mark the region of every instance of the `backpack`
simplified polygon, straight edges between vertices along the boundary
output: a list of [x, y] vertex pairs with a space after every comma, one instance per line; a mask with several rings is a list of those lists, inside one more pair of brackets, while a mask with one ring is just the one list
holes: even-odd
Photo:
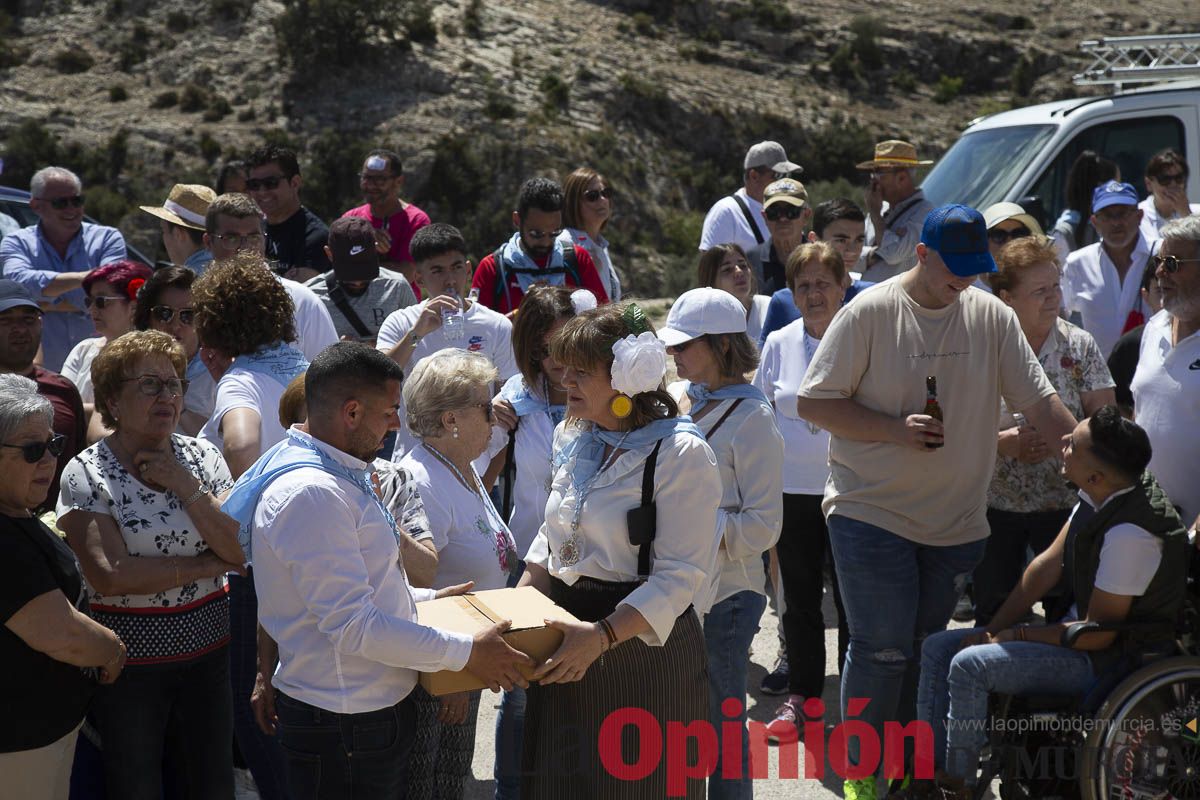
[[[510, 274], [534, 274], [543, 275], [566, 274], [568, 280], [572, 282], [579, 288], [583, 287], [579, 274], [577, 257], [573, 243], [570, 247], [563, 247], [563, 266], [559, 268], [540, 268], [534, 269], [512, 265], [507, 266], [503, 258], [503, 247], [497, 249], [493, 254], [496, 273], [496, 278], [494, 288], [493, 309], [499, 311], [502, 298], [507, 305], [508, 284], [508, 278]], [[511, 306], [507, 311], [512, 311]]]

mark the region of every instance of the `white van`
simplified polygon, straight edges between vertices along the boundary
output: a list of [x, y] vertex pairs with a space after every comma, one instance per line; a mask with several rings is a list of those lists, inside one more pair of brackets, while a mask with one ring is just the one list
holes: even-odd
[[1143, 198], [1147, 195], [1142, 175], [1149, 159], [1160, 150], [1171, 147], [1183, 154], [1190, 167], [1187, 195], [1194, 202], [1200, 202], [1200, 79], [1154, 85], [1107, 96], [1067, 100], [1027, 107], [985, 117], [972, 122], [959, 139], [936, 164], [921, 185], [927, 198], [936, 206], [947, 203], [963, 203], [981, 210], [998, 201], [1018, 202], [1049, 230], [1066, 205], [1065, 188], [1067, 173], [1080, 152], [1087, 148], [1119, 164], [1122, 180], [1133, 185]]

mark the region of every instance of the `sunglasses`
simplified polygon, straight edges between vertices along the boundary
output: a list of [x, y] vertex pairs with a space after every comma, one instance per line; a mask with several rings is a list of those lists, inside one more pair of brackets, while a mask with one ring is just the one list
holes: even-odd
[[56, 458], [62, 454], [65, 448], [66, 440], [65, 435], [55, 434], [48, 441], [18, 445], [5, 443], [0, 446], [18, 449], [22, 450], [22, 455], [25, 461], [30, 464], [36, 464], [43, 458], [47, 451]]
[[157, 305], [151, 308], [151, 312], [157, 320], [163, 323], [170, 323], [178, 312], [179, 320], [183, 325], [190, 326], [194, 323], [194, 309], [188, 308], [176, 309], [172, 307], [164, 305]]
[[85, 307], [90, 309], [94, 305], [97, 309], [102, 311], [108, 306], [118, 302], [128, 303], [128, 298], [117, 296], [87, 296], [84, 301]]
[[764, 211], [764, 215], [767, 220], [773, 221], [777, 221], [785, 218], [790, 220], [794, 220], [800, 218], [803, 212], [803, 207], [794, 205], [787, 203], [779, 203], [772, 206]]
[[134, 378], [124, 379], [121, 383], [137, 382], [140, 393], [148, 397], [158, 397], [165, 388], [172, 397], [184, 395], [189, 384], [187, 380], [174, 377], [164, 380], [154, 375], [143, 375]]
[[532, 240], [555, 239], [562, 233], [562, 229], [550, 231], [543, 231], [535, 229], [530, 229], [523, 232], [525, 237]]
[[1151, 176], [1155, 182], [1163, 186], [1175, 185], [1182, 186], [1187, 182], [1187, 176], [1182, 173], [1176, 173], [1168, 175]]
[[69, 207], [80, 208], [84, 206], [85, 200], [84, 196], [82, 194], [69, 197], [64, 197], [46, 201], [54, 210], [63, 210]]
[[683, 352], [705, 337], [702, 336], [671, 346], [671, 349], [678, 353], [679, 352]]
[[1023, 226], [1018, 228], [1010, 230], [992, 229], [988, 231], [987, 235], [990, 242], [998, 246], [1002, 246], [1010, 241], [1030, 236], [1032, 232], [1027, 228]]
[[1172, 274], [1178, 272], [1182, 263], [1189, 263], [1200, 262], [1200, 259], [1180, 259], [1174, 256], [1154, 256], [1153, 261], [1156, 269], [1161, 268], [1165, 273]]
[[595, 202], [601, 198], [610, 199], [615, 196], [615, 193], [611, 187], [605, 187], [600, 190], [588, 190], [584, 192], [584, 198], [589, 202]]
[[246, 180], [246, 188], [251, 191], [269, 190], [273, 190], [277, 188], [281, 181], [285, 180], [285, 176], [281, 175], [277, 175], [260, 178], [252, 178]]

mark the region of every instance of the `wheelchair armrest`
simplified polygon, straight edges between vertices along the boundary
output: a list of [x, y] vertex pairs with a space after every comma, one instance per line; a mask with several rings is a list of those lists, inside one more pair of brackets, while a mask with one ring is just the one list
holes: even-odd
[[1163, 625], [1159, 623], [1097, 622], [1099, 621], [1079, 621], [1068, 624], [1061, 635], [1060, 644], [1065, 647], [1073, 649], [1081, 636], [1086, 634], [1102, 632], [1135, 633], [1156, 634], [1162, 633]]

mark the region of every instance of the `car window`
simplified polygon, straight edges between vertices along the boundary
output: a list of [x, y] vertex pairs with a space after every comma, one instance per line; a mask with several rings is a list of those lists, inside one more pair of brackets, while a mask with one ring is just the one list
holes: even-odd
[[1118, 164], [1123, 181], [1131, 184], [1144, 197], [1144, 169], [1150, 158], [1160, 150], [1170, 147], [1184, 152], [1184, 125], [1179, 118], [1169, 115], [1130, 118], [1094, 124], [1075, 135], [1060, 152], [1037, 180], [1028, 194], [1038, 199], [1043, 213], [1043, 224], [1050, 228], [1066, 206], [1066, 179], [1071, 166], [1082, 150], [1089, 149]]
[[951, 203], [961, 203], [980, 209], [1004, 199], [1022, 172], [1043, 148], [1055, 130], [1052, 125], [1025, 125], [988, 129], [965, 133], [937, 163], [921, 185], [926, 197], [935, 206]]
[[22, 227], [35, 223], [37, 218], [26, 203], [8, 199], [0, 199], [0, 239]]

